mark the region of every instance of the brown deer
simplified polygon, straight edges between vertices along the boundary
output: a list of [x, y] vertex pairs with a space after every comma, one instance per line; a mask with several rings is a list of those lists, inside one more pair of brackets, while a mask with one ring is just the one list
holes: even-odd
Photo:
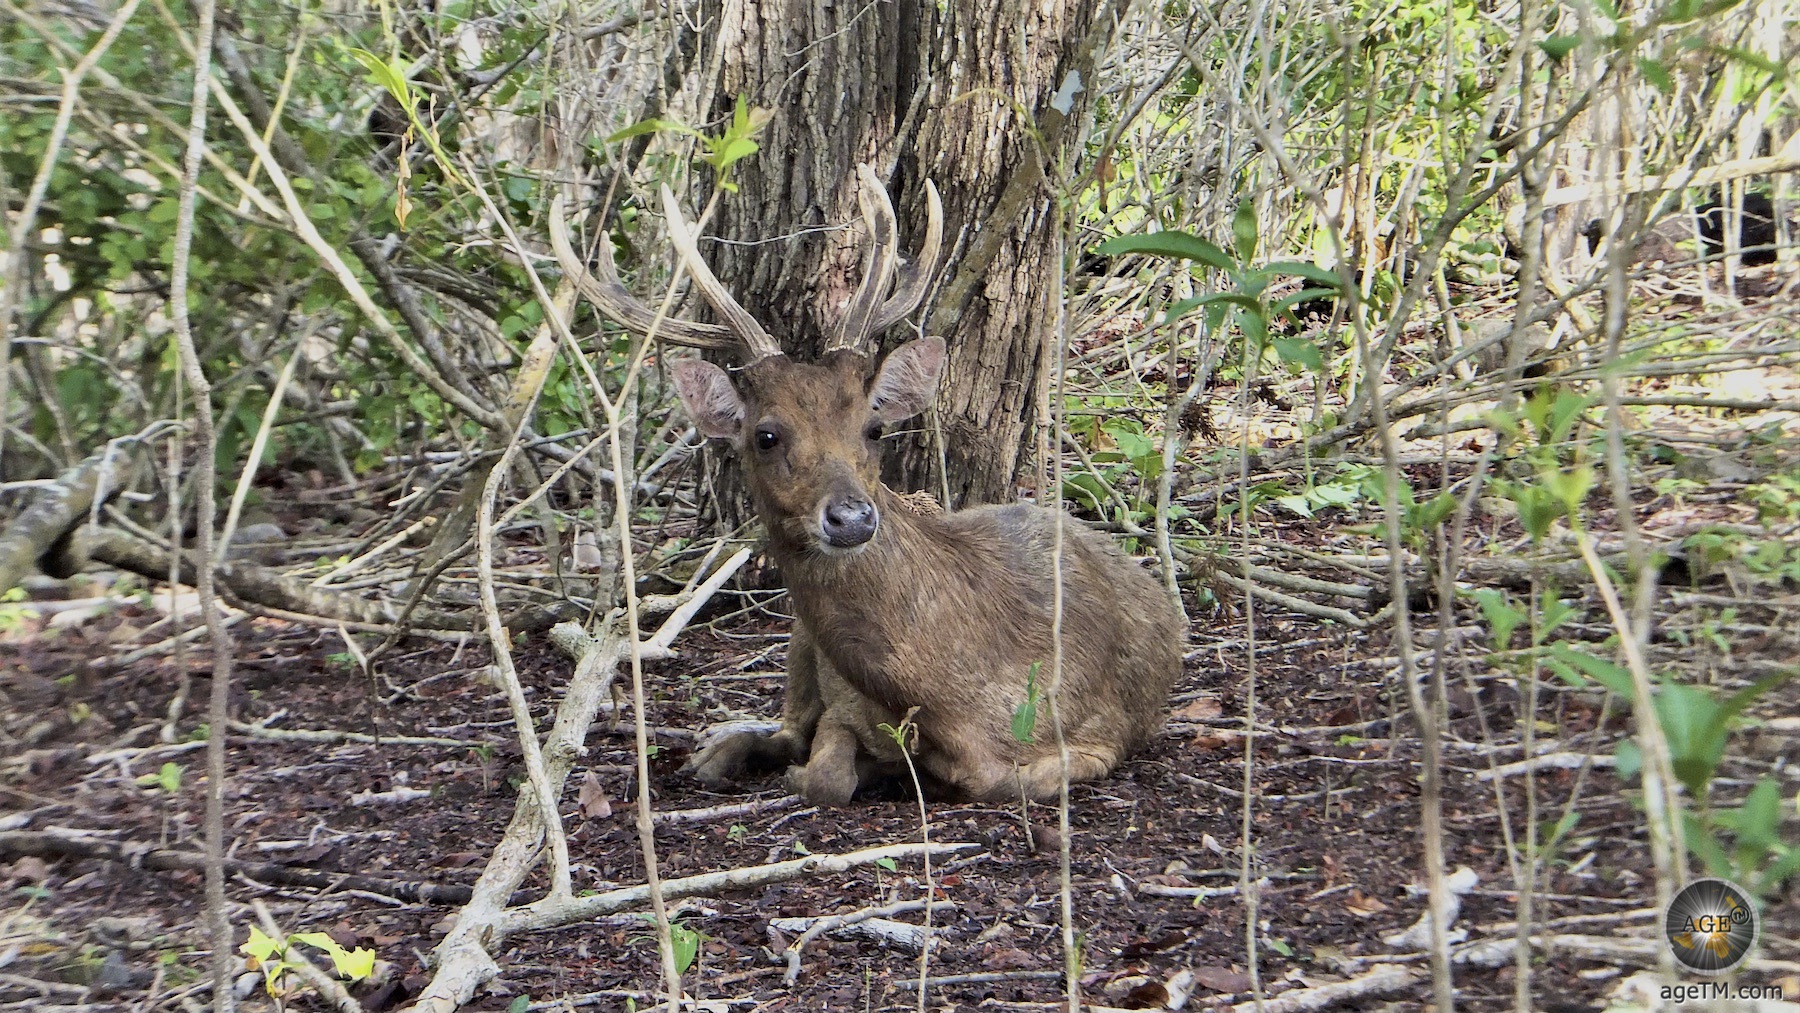
[[[986, 506], [952, 512], [920, 511], [878, 481], [882, 429], [919, 414], [932, 402], [945, 359], [944, 341], [933, 336], [906, 342], [873, 366], [867, 346], [874, 335], [910, 314], [923, 299], [939, 255], [943, 216], [936, 190], [927, 182], [928, 225], [919, 256], [902, 272], [897, 265], [895, 215], [885, 188], [867, 166], [859, 167], [859, 202], [871, 237], [862, 281], [818, 362], [796, 362], [726, 291], [701, 258], [691, 229], [666, 186], [661, 195], [671, 239], [721, 325], [662, 320], [619, 282], [605, 238], [598, 245], [599, 278], [591, 277], [570, 247], [559, 206], [552, 206], [551, 235], [561, 266], [603, 313], [627, 327], [688, 344], [717, 347], [729, 336], [742, 344], [747, 362], [734, 376], [707, 361], [680, 358], [672, 366], [677, 393], [702, 434], [734, 443], [756, 512], [767, 528], [768, 552], [788, 582], [797, 617], [791, 640], [782, 727], [772, 734], [739, 733], [707, 746], [689, 764], [702, 782], [718, 787], [757, 767], [789, 763], [789, 786], [813, 803], [845, 804], [860, 785], [905, 772], [906, 757], [889, 730], [913, 713], [912, 762], [934, 790], [983, 800], [1057, 794], [1064, 772], [1052, 724], [1060, 717], [1070, 782], [1103, 778], [1159, 729], [1166, 697], [1180, 670], [1185, 621], [1160, 584], [1102, 535], [1065, 516], [1062, 527], [1061, 677], [1055, 688], [1054, 552], [1058, 512], [1029, 504]], [[1034, 673], [1043, 700], [1034, 734], [1021, 743], [1010, 727]]]

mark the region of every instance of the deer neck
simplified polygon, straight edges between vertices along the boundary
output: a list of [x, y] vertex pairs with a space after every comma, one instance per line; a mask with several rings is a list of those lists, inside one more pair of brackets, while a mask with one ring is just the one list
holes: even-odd
[[924, 569], [935, 545], [929, 530], [938, 518], [919, 514], [916, 508], [884, 486], [877, 486], [871, 497], [881, 515], [877, 533], [859, 550], [852, 552], [826, 552], [772, 524], [769, 551], [782, 572], [803, 614], [825, 608], [859, 610], [859, 603], [871, 609], [919, 591], [915, 576]]

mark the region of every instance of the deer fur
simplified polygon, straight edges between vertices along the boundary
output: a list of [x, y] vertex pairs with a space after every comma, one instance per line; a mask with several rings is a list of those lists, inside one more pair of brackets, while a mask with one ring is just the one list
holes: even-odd
[[[836, 350], [814, 365], [774, 357], [744, 369], [735, 383], [720, 368], [694, 360], [676, 372], [677, 390], [703, 433], [734, 441], [754, 506], [768, 530], [768, 551], [787, 581], [798, 617], [792, 640], [782, 728], [772, 735], [738, 733], [699, 752], [689, 766], [704, 783], [722, 786], [760, 765], [790, 763], [789, 786], [815, 804], [842, 804], [861, 783], [906, 772], [899, 745], [888, 731], [913, 710], [915, 765], [940, 792], [977, 799], [1046, 798], [1059, 792], [1063, 768], [1055, 740], [1053, 593], [1054, 510], [1018, 503], [921, 516], [878, 481], [879, 451], [870, 426], [902, 422], [931, 402], [944, 356], [942, 340], [928, 337], [899, 347], [872, 375], [864, 355]], [[1160, 728], [1167, 694], [1180, 671], [1185, 623], [1160, 584], [1117, 549], [1107, 537], [1064, 517], [1061, 711], [1071, 782], [1104, 778]], [[835, 548], [820, 534], [821, 503], [844, 494], [867, 494], [880, 519], [871, 539], [851, 549]], [[1020, 743], [1010, 729], [1035, 662], [1041, 702], [1033, 741]], [[757, 432], [779, 436], [773, 449], [757, 449]]]
[[[559, 196], [552, 203], [551, 238], [559, 263], [592, 304], [621, 325], [693, 347], [740, 347], [747, 365], [734, 376], [702, 359], [676, 359], [671, 367], [680, 399], [702, 434], [734, 443], [755, 509], [768, 530], [770, 556], [786, 577], [798, 617], [792, 637], [782, 726], [774, 734], [734, 734], [697, 752], [689, 767], [707, 785], [722, 786], [766, 765], [787, 765], [790, 786], [815, 804], [842, 804], [871, 779], [905, 774], [909, 763], [938, 791], [977, 799], [1046, 798], [1059, 792], [1065, 769], [1055, 730], [1060, 719], [1069, 782], [1104, 778], [1159, 729], [1168, 692], [1180, 672], [1186, 622], [1161, 585], [1103, 535], [1054, 510], [1022, 504], [943, 512], [922, 510], [878, 481], [881, 428], [915, 417], [932, 403], [946, 356], [943, 340], [929, 337], [902, 344], [876, 366], [866, 352], [875, 334], [907, 317], [924, 299], [941, 252], [942, 210], [935, 188], [926, 180], [927, 225], [917, 258], [901, 266], [892, 203], [870, 166], [860, 166], [858, 198], [870, 237], [862, 281], [818, 362], [794, 362], [711, 273], [669, 187], [660, 192], [671, 241], [719, 324], [667, 319], [634, 297], [618, 278], [607, 239], [597, 245], [598, 277], [591, 275], [569, 241]], [[1011, 727], [1035, 668], [1040, 703], [1033, 736], [1020, 743]], [[1057, 669], [1055, 550], [1059, 518], [1062, 529], [1061, 656]]]

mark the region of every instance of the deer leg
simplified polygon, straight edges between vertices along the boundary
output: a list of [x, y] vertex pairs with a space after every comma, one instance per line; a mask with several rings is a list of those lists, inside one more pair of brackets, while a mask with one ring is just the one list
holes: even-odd
[[859, 784], [859, 743], [854, 731], [828, 714], [819, 725], [813, 738], [811, 753], [806, 765], [789, 767], [787, 782], [789, 790], [818, 805], [842, 805], [849, 802]]
[[817, 653], [810, 634], [801, 623], [797, 622], [790, 640], [781, 729], [773, 733], [744, 732], [731, 735], [707, 746], [689, 760], [685, 768], [708, 787], [719, 788], [739, 779], [750, 769], [771, 770], [799, 762], [807, 756], [824, 707], [820, 694]]

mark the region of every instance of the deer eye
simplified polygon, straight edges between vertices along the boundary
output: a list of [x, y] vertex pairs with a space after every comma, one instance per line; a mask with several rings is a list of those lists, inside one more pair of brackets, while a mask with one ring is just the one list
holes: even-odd
[[754, 442], [757, 449], [761, 451], [768, 451], [774, 449], [780, 442], [780, 435], [773, 428], [759, 428], [754, 434]]
[[865, 431], [866, 438], [871, 441], [877, 441], [881, 439], [883, 435], [883, 431], [879, 422], [871, 422], [867, 427]]

